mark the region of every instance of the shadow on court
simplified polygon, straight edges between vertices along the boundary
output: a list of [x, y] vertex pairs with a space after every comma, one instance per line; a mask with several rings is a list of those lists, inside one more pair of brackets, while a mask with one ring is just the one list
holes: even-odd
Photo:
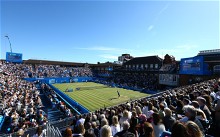
[[108, 100], [112, 100], [117, 99], [119, 98], [111, 98]]

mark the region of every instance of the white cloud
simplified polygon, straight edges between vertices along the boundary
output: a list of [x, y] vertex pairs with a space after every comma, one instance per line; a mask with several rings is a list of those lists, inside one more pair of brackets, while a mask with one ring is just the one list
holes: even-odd
[[148, 31], [151, 31], [154, 27], [154, 25], [150, 25], [148, 28]]
[[184, 50], [190, 50], [195, 49], [199, 47], [198, 45], [190, 44], [182, 44], [184, 45], [180, 45], [176, 46], [177, 49]]
[[177, 60], [181, 59], [182, 58], [195, 56], [197, 54], [199, 46], [194, 44], [183, 44], [181, 45], [173, 46], [173, 48], [169, 49], [160, 49], [156, 50], [157, 55], [163, 58], [165, 54], [173, 55]]
[[155, 52], [157, 52], [161, 54], [171, 53], [174, 52], [179, 52], [174, 48], [170, 49], [160, 49]]
[[158, 17], [160, 15], [168, 9], [169, 5], [170, 4], [166, 4], [158, 13]]
[[157, 21], [158, 21], [159, 17], [160, 19], [161, 14], [162, 14], [169, 8], [170, 4], [168, 3], [162, 7], [155, 16], [156, 17], [152, 20]]
[[85, 50], [100, 51], [110, 54], [119, 54], [119, 55], [124, 53], [128, 53], [134, 50], [135, 49], [130, 49], [120, 48], [116, 48], [101, 46], [95, 46], [93, 47], [78, 48], [74, 48], [74, 49]]
[[108, 59], [115, 60], [115, 62], [118, 58], [119, 57], [114, 55], [108, 54], [103, 54], [98, 56], [106, 59]]
[[127, 49], [108, 47], [103, 46], [99, 46], [80, 48], [76, 48], [82, 50], [100, 51], [101, 52], [100, 56], [99, 53], [97, 56], [101, 58], [102, 58], [103, 61], [116, 61], [121, 54], [127, 53], [131, 55], [132, 56], [137, 57], [150, 56], [157, 55], [162, 58], [163, 58], [165, 54], [173, 55], [177, 60], [181, 58], [194, 56], [197, 54], [196, 51], [198, 52], [198, 50], [197, 50], [199, 46], [194, 44], [182, 44], [174, 46], [173, 46], [170, 48], [154, 49], [154, 50], [149, 52], [149, 51], [144, 49], [143, 45], [134, 45], [132, 49], [128, 48]]
[[173, 46], [173, 48], [171, 49], [161, 49], [157, 50], [158, 52], [163, 53], [179, 53], [191, 50], [195, 49], [199, 47], [198, 45], [190, 44], [185, 44], [181, 45]]
[[96, 47], [92, 47], [80, 48], [76, 48], [79, 49], [86, 50], [90, 50], [103, 51], [114, 51], [118, 49], [109, 47], [99, 46], [94, 46]]

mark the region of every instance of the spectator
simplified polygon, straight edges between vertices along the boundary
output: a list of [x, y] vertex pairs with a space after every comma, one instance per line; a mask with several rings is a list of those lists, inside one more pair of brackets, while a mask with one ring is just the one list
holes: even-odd
[[[67, 127], [64, 133], [64, 136], [67, 137], [72, 137], [73, 136], [72, 133], [72, 129], [69, 127]], [[37, 134], [38, 135], [33, 137], [41, 137], [39, 133], [37, 133]], [[35, 135], [36, 135], [36, 134], [35, 134]]]
[[23, 129], [19, 129], [17, 133], [18, 137], [22, 137], [24, 134], [24, 130]]
[[152, 124], [148, 122], [145, 122], [144, 125], [144, 131], [143, 129], [144, 133], [141, 137], [154, 137], [154, 130]]
[[81, 123], [77, 125], [75, 129], [74, 127], [74, 130], [73, 137], [83, 137], [85, 133], [85, 129], [83, 124]]
[[160, 117], [158, 113], [153, 113], [153, 122], [152, 123], [154, 131], [155, 137], [160, 137], [161, 134], [165, 131], [165, 127], [163, 123], [161, 123], [161, 121]]
[[159, 108], [159, 114], [161, 120], [162, 118], [162, 121], [165, 115], [164, 108], [164, 104], [162, 103], [161, 102], [159, 106], [160, 110]]
[[196, 123], [199, 127], [202, 132], [204, 133], [205, 132], [203, 127], [201, 123], [198, 119], [199, 118], [196, 118], [197, 113], [196, 115], [196, 109], [192, 106], [189, 105], [184, 107], [185, 115], [186, 117], [183, 118], [179, 121], [186, 123], [188, 121], [192, 121]]
[[101, 128], [100, 133], [100, 137], [112, 137], [112, 133], [111, 128], [109, 125], [105, 125]]
[[163, 122], [165, 126], [166, 131], [171, 131], [173, 125], [176, 121], [176, 119], [172, 116], [172, 112], [169, 108], [165, 108], [164, 112], [165, 110], [165, 116], [163, 120]]
[[90, 129], [86, 131], [84, 137], [96, 137], [95, 132], [94, 134], [94, 130]]
[[94, 133], [96, 137], [99, 137], [99, 129], [96, 122], [92, 122], [92, 126]]
[[148, 104], [149, 106], [149, 104], [146, 100], [144, 103], [144, 108], [143, 106], [142, 113], [145, 114], [147, 117], [147, 113], [149, 110]]
[[112, 121], [111, 129], [112, 133], [112, 137], [113, 136], [118, 132], [120, 131], [120, 126], [118, 121], [118, 117], [117, 116], [113, 116]]
[[174, 123], [174, 124], [172, 128], [171, 137], [190, 137], [190, 136], [185, 125], [183, 123], [178, 122]]
[[138, 123], [139, 125], [139, 120], [137, 116], [137, 113], [134, 111], [132, 111], [132, 116], [130, 120], [130, 127], [128, 131], [132, 133], [137, 137], [138, 137], [138, 133], [137, 128], [139, 126]]
[[124, 121], [122, 127], [123, 125], [123, 130], [117, 133], [116, 133], [114, 137], [134, 137], [136, 136], [132, 133], [128, 131], [128, 130], [130, 126], [130, 125], [128, 121]]
[[125, 122], [123, 121], [130, 121], [128, 114], [129, 116], [129, 112], [126, 110], [124, 110], [123, 115], [120, 119], [119, 121], [121, 128], [121, 130], [123, 130], [123, 126], [121, 125]]
[[197, 124], [192, 121], [188, 121], [186, 124], [186, 127], [188, 132], [190, 136], [191, 137], [204, 137], [204, 135], [200, 129]]
[[201, 97], [197, 97], [197, 100], [199, 104], [200, 108], [205, 114], [208, 120], [212, 119], [211, 118], [211, 113], [209, 109], [206, 105], [206, 101], [205, 98]]
[[106, 126], [104, 125], [109, 125], [108, 122], [109, 121], [105, 118], [104, 117], [101, 121], [101, 127]]
[[183, 113], [183, 109], [184, 103], [180, 100], [177, 101], [177, 106], [175, 112], [177, 113], [175, 114], [179, 114], [182, 115]]

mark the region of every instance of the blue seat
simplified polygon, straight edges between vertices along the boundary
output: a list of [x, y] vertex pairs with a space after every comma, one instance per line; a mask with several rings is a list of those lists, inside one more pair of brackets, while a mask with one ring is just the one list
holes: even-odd
[[0, 119], [0, 124], [3, 120], [3, 116], [1, 114]]

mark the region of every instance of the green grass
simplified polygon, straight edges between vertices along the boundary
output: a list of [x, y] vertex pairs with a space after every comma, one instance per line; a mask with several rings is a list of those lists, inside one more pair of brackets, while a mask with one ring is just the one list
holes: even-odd
[[[91, 82], [86, 82], [88, 83], [82, 82], [84, 83], [74, 83], [56, 84], [52, 84], [61, 91], [63, 91], [63, 92], [77, 102], [85, 107], [90, 111], [94, 111], [101, 108], [106, 107], [108, 107], [123, 103], [129, 101], [131, 98], [132, 100], [144, 97], [149, 96], [149, 94], [138, 92], [139, 91], [128, 90], [120, 88], [115, 88], [109, 87], [104, 85]], [[67, 88], [71, 88], [75, 91], [71, 92], [64, 92]], [[118, 98], [117, 90], [119, 91], [121, 96]], [[78, 87], [80, 87], [80, 90], [74, 90]]]

